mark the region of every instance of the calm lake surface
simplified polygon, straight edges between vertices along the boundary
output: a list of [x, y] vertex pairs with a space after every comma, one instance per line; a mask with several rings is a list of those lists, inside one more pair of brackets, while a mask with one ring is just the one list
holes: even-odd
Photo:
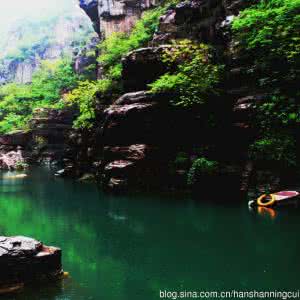
[[6, 296], [0, 299], [53, 300], [79, 300], [83, 299], [110, 300], [148, 300], [159, 299], [159, 290], [227, 290], [234, 289], [247, 290], [251, 289], [270, 290], [292, 289], [297, 290], [300, 286], [300, 210], [293, 208], [281, 210], [274, 216], [270, 213], [258, 214], [248, 210], [246, 199], [238, 201], [225, 194], [222, 202], [216, 203], [200, 197], [193, 200], [187, 196], [165, 196], [149, 195], [115, 196], [104, 194], [94, 184], [80, 183], [75, 181], [54, 178], [46, 171], [38, 169], [32, 172], [27, 179], [6, 179], [7, 173], [0, 173], [0, 235], [26, 235], [42, 240], [45, 244], [60, 246], [63, 251], [63, 262], [64, 270], [70, 272], [70, 278], [41, 287], [28, 287], [22, 293], [15, 296]]

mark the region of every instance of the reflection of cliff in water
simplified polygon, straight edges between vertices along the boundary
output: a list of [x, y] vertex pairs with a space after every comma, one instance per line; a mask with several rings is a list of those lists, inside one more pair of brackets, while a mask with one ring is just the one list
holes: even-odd
[[[55, 299], [54, 293], [66, 299], [90, 299], [139, 299], [152, 300], [157, 294], [157, 290], [166, 288], [173, 290], [181, 286], [188, 291], [203, 287], [211, 289], [226, 289], [233, 285], [242, 288], [263, 288], [262, 284], [275, 288], [280, 279], [281, 287], [297, 287], [297, 256], [298, 243], [296, 237], [298, 218], [297, 211], [281, 211], [274, 220], [249, 213], [246, 201], [230, 205], [229, 198], [217, 203], [202, 201], [201, 196], [195, 201], [186, 196], [174, 197], [154, 195], [134, 195], [120, 196], [103, 194], [94, 184], [85, 184], [74, 181], [54, 178], [46, 171], [34, 170], [27, 178], [19, 181], [2, 181], [0, 188], [0, 235], [12, 235], [19, 234], [33, 236], [48, 244], [60, 246], [63, 251], [64, 270], [70, 273], [70, 279], [64, 280], [61, 291], [51, 285], [45, 289], [31, 292], [39, 295], [41, 299]], [[16, 188], [16, 193], [1, 193], [7, 186], [11, 189]], [[281, 259], [283, 255], [294, 261], [292, 265]], [[282, 273], [291, 275], [282, 278]]]

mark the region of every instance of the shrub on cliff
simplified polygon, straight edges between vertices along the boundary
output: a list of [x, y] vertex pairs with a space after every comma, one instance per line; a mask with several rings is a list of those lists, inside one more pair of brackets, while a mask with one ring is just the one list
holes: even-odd
[[218, 95], [219, 93], [217, 86], [220, 80], [222, 67], [213, 63], [212, 58], [211, 50], [207, 45], [201, 44], [196, 44], [189, 40], [181, 40], [183, 41], [173, 43], [171, 47], [165, 50], [162, 59], [167, 65], [170, 71], [162, 76], [153, 83], [149, 85], [152, 93], [170, 93], [174, 95], [174, 97], [171, 101], [174, 105], [187, 108], [206, 103], [211, 96]]
[[104, 80], [92, 81], [82, 81], [78, 83], [78, 87], [66, 95], [65, 99], [68, 105], [76, 105], [79, 109], [80, 114], [74, 123], [74, 128], [91, 128], [93, 125], [96, 117], [95, 110], [96, 105], [97, 101], [106, 97], [113, 92], [114, 88], [114, 83], [109, 79], [102, 79]]
[[217, 162], [215, 161], [208, 160], [208, 159], [204, 157], [200, 157], [194, 161], [188, 173], [188, 185], [192, 186], [198, 183], [204, 177], [215, 175], [217, 174], [219, 167]]
[[260, 138], [253, 143], [250, 148], [250, 157], [255, 160], [261, 162], [270, 162], [273, 164], [280, 164], [287, 167], [296, 166], [296, 145], [294, 139], [286, 133], [282, 134], [274, 133], [272, 135], [268, 135]]
[[264, 0], [241, 12], [240, 16], [235, 18], [232, 26], [234, 37], [237, 42], [237, 50], [239, 55], [248, 65], [249, 78], [253, 79], [256, 86], [268, 94], [263, 101], [256, 103], [256, 114], [253, 120], [258, 128], [260, 137], [250, 148], [250, 156], [260, 162], [269, 161], [290, 166], [294, 165], [296, 160], [296, 148], [292, 136], [298, 129], [300, 121], [300, 103], [299, 99], [300, 93], [299, 85], [300, 73], [300, 0]]
[[97, 60], [102, 65], [104, 79], [96, 81], [79, 81], [77, 87], [65, 96], [66, 100], [69, 105], [76, 105], [79, 109], [79, 117], [75, 120], [74, 125], [75, 128], [91, 128], [95, 122], [96, 114], [95, 112], [97, 103], [103, 103], [107, 98], [114, 99], [120, 91], [120, 80], [122, 69], [121, 58], [132, 50], [146, 45], [147, 43], [152, 37], [158, 25], [159, 18], [163, 12], [163, 8], [160, 7], [155, 9], [145, 12], [140, 20], [136, 22], [134, 27], [130, 34], [115, 32], [99, 44], [99, 49], [101, 53]]
[[107, 76], [114, 79], [119, 79], [121, 75], [122, 68], [121, 61], [122, 57], [132, 50], [142, 47], [146, 46], [148, 41], [151, 40], [152, 37], [159, 24], [159, 17], [164, 13], [164, 8], [158, 6], [158, 8], [145, 12], [140, 20], [136, 22], [134, 27], [130, 34], [128, 34], [117, 32], [106, 38], [99, 46], [101, 54], [98, 60], [102, 65], [105, 71]]
[[298, 127], [300, 123], [300, 108], [297, 97], [289, 97], [282, 95], [279, 93], [273, 93], [272, 95], [254, 106], [256, 110], [256, 117], [255, 119], [258, 124], [260, 129], [264, 132], [268, 131], [273, 132], [275, 127], [280, 129], [285, 127], [288, 128]]
[[300, 0], [263, 0], [258, 4], [243, 11], [238, 18], [235, 19], [233, 23], [233, 31], [243, 47], [255, 54], [255, 57], [261, 59], [261, 58], [273, 61], [274, 58], [286, 61], [287, 62], [293, 62], [299, 59], [300, 47], [300, 39], [299, 35], [300, 25], [300, 20], [299, 16], [300, 10]]
[[239, 17], [235, 18], [232, 26], [235, 40], [239, 43], [237, 49], [240, 55], [248, 60], [249, 64], [253, 63], [253, 66], [248, 68], [249, 74], [256, 77], [257, 83], [261, 87], [279, 91], [285, 95], [295, 95], [295, 90], [299, 91], [298, 85], [300, 70], [300, 20], [299, 16], [300, 12], [300, 0], [263, 0], [258, 4], [242, 11]]

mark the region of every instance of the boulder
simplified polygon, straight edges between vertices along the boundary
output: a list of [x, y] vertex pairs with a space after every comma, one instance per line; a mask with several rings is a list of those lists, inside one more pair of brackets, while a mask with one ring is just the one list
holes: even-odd
[[42, 243], [34, 239], [22, 236], [6, 237], [2, 236], [0, 239], [0, 287], [12, 286], [18, 284], [31, 282], [43, 279], [53, 279], [57, 278], [62, 274], [61, 255], [61, 251], [59, 248], [46, 246]]

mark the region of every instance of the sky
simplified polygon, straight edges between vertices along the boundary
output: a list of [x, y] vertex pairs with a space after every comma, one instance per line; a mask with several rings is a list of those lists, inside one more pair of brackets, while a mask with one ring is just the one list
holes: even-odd
[[0, 0], [0, 31], [4, 31], [18, 19], [30, 18], [31, 19], [37, 19], [46, 18], [52, 15], [56, 15], [68, 8], [72, 7], [79, 2], [75, 0]]

